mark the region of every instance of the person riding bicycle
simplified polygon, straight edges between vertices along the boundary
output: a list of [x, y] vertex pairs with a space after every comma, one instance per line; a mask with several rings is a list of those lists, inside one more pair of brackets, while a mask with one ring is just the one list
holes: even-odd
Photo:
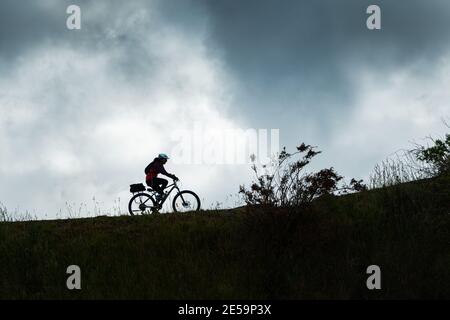
[[162, 174], [171, 178], [176, 181], [179, 180], [175, 175], [169, 173], [165, 170], [164, 165], [169, 158], [165, 153], [161, 153], [145, 168], [146, 180], [147, 185], [157, 192], [157, 199], [158, 201], [162, 198], [164, 194], [163, 190], [167, 187], [168, 182], [166, 179], [158, 178], [158, 174]]

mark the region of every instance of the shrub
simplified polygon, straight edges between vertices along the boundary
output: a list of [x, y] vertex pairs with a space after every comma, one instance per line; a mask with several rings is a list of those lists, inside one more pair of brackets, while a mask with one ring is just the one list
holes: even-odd
[[321, 153], [321, 151], [317, 151], [315, 147], [302, 143], [294, 153], [287, 153], [285, 146], [280, 154], [267, 165], [261, 166], [265, 173], [261, 173], [255, 164], [251, 165], [257, 179], [251, 185], [249, 189], [242, 185], [239, 191], [247, 205], [265, 205], [281, 207], [285, 207], [300, 206], [306, 204], [323, 195], [346, 192], [366, 190], [366, 186], [359, 180], [352, 179], [349, 185], [342, 184], [343, 177], [336, 172], [333, 167], [324, 169], [317, 172], [307, 173], [305, 169], [315, 156]]

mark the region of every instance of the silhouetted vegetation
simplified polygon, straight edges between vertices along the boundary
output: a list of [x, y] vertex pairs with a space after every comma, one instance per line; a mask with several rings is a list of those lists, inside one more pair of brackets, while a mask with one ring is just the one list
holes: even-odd
[[[101, 217], [97, 218], [5, 223], [0, 223], [0, 298], [62, 298], [67, 299], [90, 298], [122, 299], [126, 298], [147, 299], [289, 299], [412, 298], [450, 298], [450, 247], [450, 219], [448, 201], [450, 190], [449, 177], [443, 177], [338, 197], [330, 196], [321, 197], [301, 210], [252, 206], [239, 209], [182, 214], [130, 217]], [[72, 264], [80, 265], [82, 272], [82, 291], [69, 291], [66, 287], [66, 267]], [[366, 267], [373, 264], [380, 265], [382, 272], [382, 291], [369, 291], [366, 287]]]
[[[250, 205], [232, 210], [213, 210], [195, 213], [128, 217], [106, 217], [49, 221], [7, 222], [0, 223], [0, 298], [25, 299], [35, 298], [94, 299], [383, 299], [450, 298], [450, 205], [450, 176], [447, 170], [439, 169], [429, 178], [398, 183], [368, 190], [358, 180], [347, 186], [333, 168], [307, 173], [305, 168], [320, 151], [303, 143], [293, 154], [284, 153], [276, 162], [275, 171], [269, 168], [260, 175], [251, 190], [240, 189]], [[422, 149], [423, 160], [436, 168], [445, 168], [446, 147], [438, 143]], [[69, 291], [66, 287], [66, 267], [73, 264], [79, 265], [82, 273], [82, 291]], [[382, 275], [382, 290], [368, 290], [366, 286], [366, 268], [374, 264], [380, 266]], [[348, 194], [335, 196], [349, 190]], [[428, 151], [436, 146], [438, 150]]]
[[427, 164], [426, 170], [426, 174], [430, 177], [434, 177], [450, 173], [450, 134], [446, 134], [445, 139], [432, 139], [432, 146], [417, 146], [417, 148], [412, 151], [418, 161], [421, 161]]
[[369, 187], [373, 189], [397, 185], [398, 184], [432, 178], [449, 174], [450, 170], [450, 134], [446, 134], [444, 139], [434, 139], [430, 137], [431, 145], [425, 145], [415, 144], [413, 148], [396, 153], [394, 157], [387, 159], [376, 165], [369, 179]]
[[324, 169], [317, 172], [307, 172], [306, 168], [310, 162], [322, 151], [317, 151], [315, 147], [303, 143], [292, 153], [287, 152], [285, 147], [280, 154], [270, 164], [261, 166], [264, 172], [261, 173], [256, 164], [251, 165], [256, 177], [249, 190], [244, 186], [240, 186], [240, 192], [243, 196], [244, 200], [247, 205], [266, 205], [278, 207], [297, 207], [310, 203], [315, 199], [322, 196], [331, 194], [366, 190], [366, 186], [359, 180], [351, 179], [349, 186], [342, 183], [343, 177], [336, 172], [333, 167]]

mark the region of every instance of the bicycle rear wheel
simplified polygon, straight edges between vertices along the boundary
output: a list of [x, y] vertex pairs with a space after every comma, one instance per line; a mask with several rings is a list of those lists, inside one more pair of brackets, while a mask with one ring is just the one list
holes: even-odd
[[199, 197], [193, 192], [188, 190], [185, 190], [180, 192], [174, 197], [172, 205], [173, 207], [174, 212], [183, 212], [196, 211], [200, 210], [200, 205], [201, 205]]
[[131, 215], [146, 214], [150, 214], [154, 213], [158, 211], [154, 200], [149, 194], [145, 193], [138, 193], [131, 198], [128, 205], [129, 214]]

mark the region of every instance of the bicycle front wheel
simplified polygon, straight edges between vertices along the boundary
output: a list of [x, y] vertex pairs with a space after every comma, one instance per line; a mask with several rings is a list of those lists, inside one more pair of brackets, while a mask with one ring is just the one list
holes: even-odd
[[157, 211], [156, 205], [153, 198], [148, 194], [146, 193], [139, 193], [135, 195], [134, 195], [129, 202], [128, 206], [129, 214], [132, 215], [145, 214], [149, 214], [153, 213]]
[[194, 192], [187, 190], [179, 192], [174, 198], [173, 201], [173, 208], [174, 212], [183, 212], [196, 211], [200, 210], [200, 199]]

